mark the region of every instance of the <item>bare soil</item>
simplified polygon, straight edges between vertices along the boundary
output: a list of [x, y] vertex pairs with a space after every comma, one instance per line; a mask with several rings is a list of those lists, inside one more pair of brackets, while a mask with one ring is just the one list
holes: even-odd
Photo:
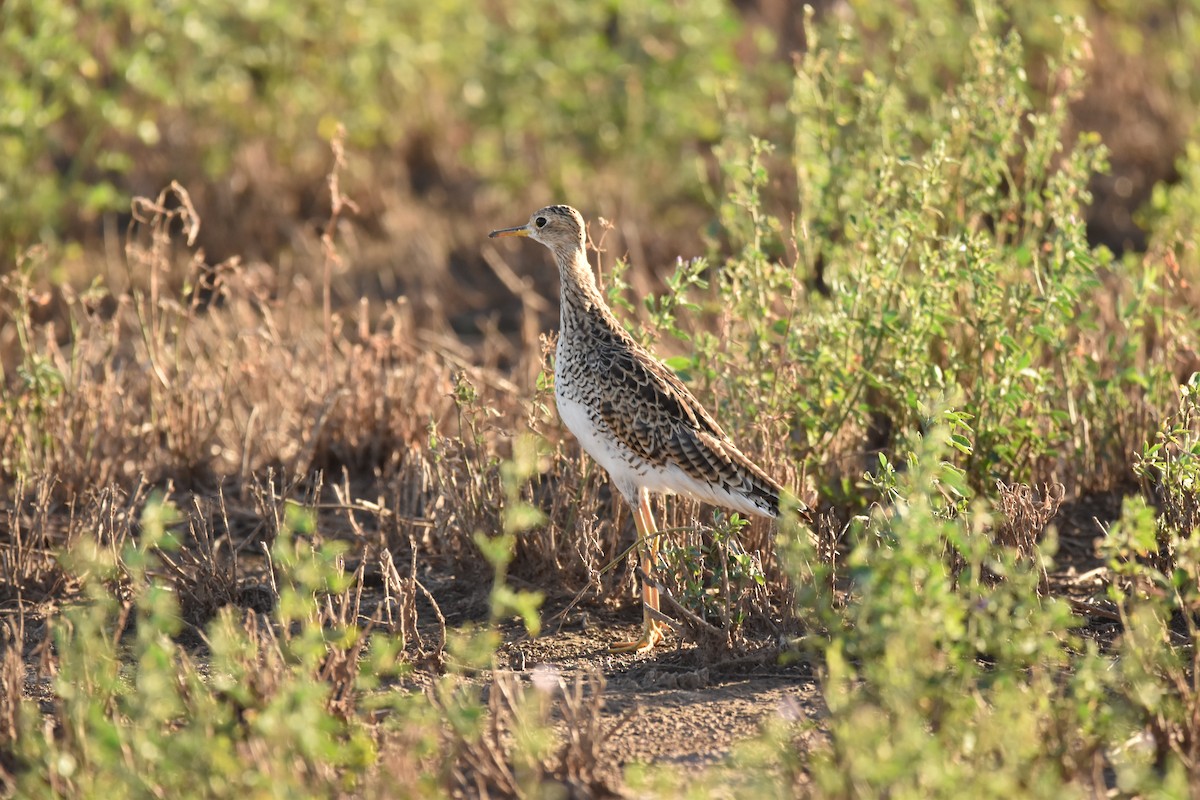
[[781, 665], [775, 648], [763, 648], [760, 652], [710, 661], [702, 657], [694, 646], [682, 645], [674, 635], [652, 653], [612, 656], [606, 651], [611, 640], [635, 638], [639, 630], [640, 610], [631, 606], [628, 614], [598, 619], [585, 612], [560, 629], [551, 629], [535, 639], [523, 638], [517, 630], [510, 631], [500, 656], [518, 672], [531, 673], [548, 667], [566, 677], [595, 670], [606, 678], [604, 714], [612, 723], [628, 718], [606, 743], [606, 761], [617, 768], [632, 763], [668, 763], [699, 766], [716, 764], [729, 754], [736, 743], [754, 736], [768, 717], [819, 720], [825, 713], [814, 675], [808, 665], [793, 658], [791, 665]]

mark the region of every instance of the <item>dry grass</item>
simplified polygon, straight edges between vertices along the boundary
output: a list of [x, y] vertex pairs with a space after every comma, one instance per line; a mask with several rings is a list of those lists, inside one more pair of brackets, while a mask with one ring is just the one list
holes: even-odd
[[[113, 295], [101, 284], [82, 293], [63, 286], [47, 297], [25, 269], [0, 277], [0, 303], [14, 348], [0, 349], [5, 384], [0, 435], [0, 473], [13, 487], [0, 501], [0, 611], [6, 615], [0, 678], [0, 773], [7, 782], [20, 765], [11, 759], [30, 646], [47, 655], [45, 631], [61, 623], [61, 610], [100, 576], [78, 572], [73, 553], [97, 546], [119, 565], [101, 581], [123, 610], [113, 635], [118, 639], [135, 631], [131, 578], [118, 557], [126, 545], [140, 541], [146, 504], [166, 500], [176, 509], [169, 528], [178, 545], [156, 550], [162, 578], [176, 596], [184, 628], [178, 638], [202, 664], [213, 620], [232, 612], [257, 653], [243, 701], [247, 721], [281, 689], [291, 632], [268, 621], [288, 576], [269, 556], [294, 504], [315, 511], [311, 545], [343, 540], [351, 545], [340, 565], [347, 587], [323, 599], [314, 624], [332, 631], [356, 628], [357, 635], [330, 645], [314, 677], [331, 687], [327, 710], [346, 721], [361, 714], [360, 677], [372, 629], [398, 636], [405, 661], [436, 677], [445, 669], [448, 625], [431, 579], [451, 572], [474, 598], [458, 608], [484, 608], [491, 572], [474, 542], [475, 533], [503, 530], [507, 503], [530, 503], [546, 512], [547, 522], [517, 537], [511, 579], [550, 591], [552, 603], [634, 601], [636, 581], [629, 514], [600, 471], [563, 432], [547, 390], [535, 386], [553, 345], [537, 335], [549, 306], [493, 253], [494, 267], [522, 300], [523, 334], [515, 341], [497, 335], [476, 349], [437, 326], [417, 325], [411, 300], [339, 304], [353, 290], [339, 281], [346, 264], [334, 236], [348, 204], [340, 200], [321, 239], [322, 267], [317, 281], [233, 259], [212, 265], [194, 245], [201, 223], [186, 189], [175, 183], [156, 198], [138, 200], [123, 247], [128, 289]], [[619, 781], [603, 745], [620, 722], [604, 721], [602, 678], [539, 677], [532, 695], [510, 676], [496, 675], [489, 687], [487, 734], [463, 739], [447, 729], [452, 768], [442, 778], [455, 795], [486, 789], [512, 794], [521, 780], [557, 783], [572, 797], [610, 796]], [[776, 619], [791, 597], [768, 526], [758, 521], [743, 533], [745, 549], [761, 554], [769, 588], [737, 600], [738, 612]], [[529, 714], [562, 732], [536, 764], [516, 764], [511, 734]], [[513, 432], [533, 431], [545, 442], [531, 477], [507, 487], [501, 463], [512, 455]], [[658, 508], [663, 526], [688, 531], [683, 546], [708, 536], [693, 502], [673, 502]], [[386, 765], [402, 736], [379, 732]], [[735, 645], [726, 613], [723, 650]], [[56, 670], [51, 656], [37, 672], [44, 679]], [[67, 723], [59, 706], [47, 731]], [[339, 199], [335, 166], [329, 185]]]
[[[528, 688], [514, 674], [498, 672], [486, 688], [488, 717], [482, 731], [469, 733], [451, 726], [446, 729], [447, 747], [461, 755], [453, 764], [447, 779], [452, 797], [525, 796], [548, 789], [575, 798], [615, 797], [618, 777], [604, 754], [605, 743], [633, 717], [629, 715], [606, 723], [602, 715], [604, 678], [596, 673], [566, 681], [551, 667], [541, 667], [534, 675]], [[534, 752], [534, 757], [514, 760], [513, 732], [545, 730], [555, 711], [558, 717], [556, 727], [561, 733], [561, 742], [541, 741], [520, 752]], [[451, 718], [462, 699], [453, 689], [446, 687], [431, 696], [442, 714]]]
[[23, 656], [24, 635], [23, 618], [18, 617], [16, 621], [6, 620], [0, 634], [0, 791], [7, 792], [20, 765], [15, 757], [13, 749], [20, 731], [19, 718], [21, 711], [21, 701], [25, 693], [25, 683], [26, 667]]
[[[599, 570], [621, 550], [622, 527], [604, 478], [560, 438], [542, 396], [531, 406], [532, 382], [546, 352], [533, 336], [519, 356], [526, 375], [515, 380], [495, 365], [512, 351], [498, 350], [479, 365], [470, 349], [445, 334], [416, 326], [405, 300], [335, 309], [333, 284], [341, 263], [334, 241], [337, 211], [323, 239], [325, 264], [321, 285], [281, 283], [278, 275], [231, 260], [214, 266], [190, 245], [201, 225], [186, 191], [176, 184], [155, 199], [138, 201], [125, 245], [130, 291], [113, 297], [102, 289], [54, 294], [53, 313], [39, 315], [44, 299], [23, 271], [4, 276], [0, 297], [20, 346], [4, 362], [6, 424], [0, 434], [0, 473], [17, 482], [1, 502], [0, 603], [7, 616], [0, 674], [0, 773], [6, 784], [20, 767], [12, 758], [20, 700], [25, 694], [24, 636], [27, 623], [43, 633], [89, 578], [75, 573], [62, 555], [90, 542], [113, 555], [140, 536], [141, 514], [152, 494], [175, 503], [178, 546], [158, 552], [165, 578], [179, 600], [184, 642], [204, 650], [206, 626], [224, 609], [234, 608], [260, 659], [250, 674], [248, 714], [274, 697], [285, 670], [288, 633], [266, 621], [287, 576], [265, 556], [287, 522], [289, 503], [316, 510], [313, 544], [339, 538], [353, 545], [343, 563], [348, 588], [324, 599], [315, 624], [331, 630], [358, 628], [356, 637], [328, 649], [315, 677], [330, 686], [328, 710], [344, 720], [356, 716], [363, 651], [374, 627], [401, 637], [408, 660], [437, 674], [444, 666], [447, 622], [423, 579], [438, 563], [485, 589], [489, 572], [473, 542], [475, 532], [500, 530], [505, 508], [500, 467], [512, 430], [532, 426], [560, 442], [514, 497], [547, 508], [552, 522], [520, 540], [514, 573], [531, 584], [554, 574], [556, 591], [611, 595], [620, 573]], [[585, 797], [599, 786], [601, 679], [549, 688], [539, 697], [544, 713], [553, 694], [570, 731], [560, 751], [545, 762], [545, 775]], [[462, 755], [448, 785], [512, 786], [511, 748], [494, 737], [486, 754], [476, 741]], [[492, 704], [494, 736], [514, 721], [516, 683], [497, 677]], [[119, 569], [106, 583], [126, 610], [116, 630], [129, 632], [129, 578]]]
[[1056, 517], [1065, 497], [1065, 489], [1062, 484], [1046, 485], [1040, 493], [1031, 487], [1023, 485], [1009, 485], [998, 481], [999, 509], [1004, 518], [993, 534], [997, 543], [1013, 550], [1021, 559], [1032, 560], [1036, 554], [1037, 544], [1050, 522]]

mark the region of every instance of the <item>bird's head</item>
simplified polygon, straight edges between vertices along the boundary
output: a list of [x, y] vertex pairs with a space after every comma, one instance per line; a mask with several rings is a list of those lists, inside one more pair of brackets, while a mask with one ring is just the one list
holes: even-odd
[[517, 236], [530, 238], [544, 245], [556, 253], [569, 254], [583, 250], [585, 238], [584, 229], [584, 221], [580, 213], [572, 207], [564, 205], [554, 205], [541, 208], [533, 214], [525, 225], [493, 231], [489, 234], [490, 238]]

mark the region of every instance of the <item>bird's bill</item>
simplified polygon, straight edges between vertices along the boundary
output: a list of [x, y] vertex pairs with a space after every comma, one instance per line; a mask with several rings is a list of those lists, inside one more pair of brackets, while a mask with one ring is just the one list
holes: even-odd
[[517, 226], [517, 227], [495, 230], [489, 234], [489, 238], [514, 237], [529, 237], [529, 231], [527, 226]]

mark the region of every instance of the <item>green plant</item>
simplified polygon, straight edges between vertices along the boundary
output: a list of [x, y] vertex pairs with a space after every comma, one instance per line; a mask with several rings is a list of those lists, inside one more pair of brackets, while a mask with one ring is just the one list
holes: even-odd
[[[715, 0], [684, 4], [615, 2], [606, 4], [535, 2], [512, 7], [483, 32], [477, 70], [467, 77], [466, 98], [474, 131], [468, 154], [483, 171], [523, 182], [525, 171], [505, 167], [529, 156], [553, 191], [569, 196], [586, 190], [621, 200], [627, 192], [590, 181], [584, 176], [599, 163], [616, 164], [623, 175], [638, 175], [667, 195], [691, 184], [690, 170], [680, 170], [680, 153], [688, 154], [719, 133], [719, 95], [731, 84], [752, 96], [757, 94], [755, 83], [738, 76], [734, 46], [742, 26], [727, 4]], [[764, 63], [762, 74], [782, 77], [782, 70]]]
[[1200, 774], [1200, 686], [1196, 685], [1200, 634], [1195, 618], [1200, 605], [1200, 546], [1196, 537], [1200, 500], [1200, 432], [1198, 422], [1200, 374], [1193, 374], [1179, 390], [1177, 408], [1163, 419], [1156, 436], [1145, 444], [1135, 459], [1134, 472], [1142, 480], [1143, 496], [1125, 501], [1120, 520], [1108, 530], [1102, 548], [1115, 579], [1108, 590], [1119, 611], [1123, 632], [1117, 644], [1121, 674], [1119, 698], [1139, 727], [1131, 746], [1122, 749], [1118, 765], [1118, 785], [1158, 786], [1162, 792], [1178, 792], [1194, 784]]
[[1175, 568], [1175, 549], [1178, 542], [1195, 539], [1200, 525], [1200, 397], [1200, 373], [1193, 373], [1186, 385], [1179, 387], [1179, 409], [1164, 421], [1153, 442], [1146, 442], [1133, 464], [1133, 472], [1142, 482], [1144, 495], [1154, 500], [1159, 509], [1157, 533], [1153, 541], [1140, 544], [1137, 548], [1141, 557], [1149, 557], [1157, 569], [1168, 576]]
[[678, 601], [706, 622], [720, 628], [732, 642], [748, 615], [754, 613], [755, 603], [767, 583], [758, 554], [748, 552], [739, 542], [739, 535], [747, 525], [747, 520], [735, 513], [727, 515], [716, 511], [711, 526], [701, 526], [695, 530], [684, 533], [682, 542], [679, 531], [664, 537], [661, 553], [667, 571], [680, 586]]
[[[833, 442], [845, 424], [866, 431], [881, 412], [898, 440], [925, 426], [931, 400], [954, 401], [959, 392], [973, 432], [973, 446], [961, 458], [975, 488], [993, 483], [1000, 471], [1032, 480], [1039, 464], [1077, 446], [1071, 401], [1062, 408], [1056, 387], [1093, 385], [1092, 376], [1065, 374], [1087, 365], [1069, 357], [1079, 303], [1096, 285], [1097, 256], [1088, 247], [1078, 208], [1087, 198], [1087, 176], [1102, 163], [1096, 142], [1083, 139], [1059, 162], [1058, 141], [1072, 89], [1069, 80], [1043, 111], [1036, 109], [1022, 72], [1022, 43], [1012, 34], [1002, 43], [982, 30], [973, 37], [964, 78], [953, 92], [932, 100], [927, 118], [914, 125], [894, 90], [881, 81], [857, 93], [827, 54], [814, 54], [797, 75], [798, 142], [818, 131], [843, 140], [837, 120], [842, 108], [851, 108], [850, 141], [828, 150], [830, 158], [807, 146], [795, 156], [805, 198], [797, 240], [837, 224], [841, 242], [823, 252], [832, 299], [812, 299], [824, 319], [820, 329], [797, 330], [787, 345], [822, 392], [801, 402], [798, 421], [816, 447]], [[1067, 74], [1080, 78], [1073, 50], [1065, 51]], [[868, 176], [864, 183], [838, 181], [841, 170]], [[838, 51], [854, 65], [856, 48], [843, 39]]]
[[[957, 407], [965, 433], [954, 459], [977, 491], [999, 480], [1073, 482], [1082, 474], [1105, 474], [1099, 464], [1124, 444], [1111, 432], [1125, 430], [1142, 397], [1161, 398], [1171, 379], [1169, 371], [1145, 361], [1142, 343], [1155, 341], [1146, 320], [1184, 329], [1190, 324], [1162, 311], [1162, 287], [1089, 246], [1081, 210], [1089, 200], [1089, 176], [1105, 167], [1104, 150], [1091, 134], [1062, 144], [1069, 103], [1079, 92], [1084, 32], [1080, 24], [1063, 25], [1063, 48], [1049, 63], [1057, 81], [1045, 97], [1034, 91], [1025, 72], [1026, 48], [1014, 32], [999, 39], [982, 23], [971, 35], [963, 73], [950, 91], [930, 98], [924, 114], [911, 114], [900, 68], [885, 76], [868, 71], [869, 55], [850, 30], [824, 35], [799, 63], [789, 110], [795, 137], [785, 146], [743, 136], [737, 126], [721, 148], [721, 228], [734, 253], [713, 271], [706, 311], [715, 325], [675, 323], [679, 303], [650, 302], [657, 327], [688, 343], [692, 354], [672, 362], [722, 403], [720, 417], [736, 428], [753, 420], [763, 440], [812, 462], [823, 475], [847, 475], [842, 493], [861, 497], [856, 468], [920, 435], [931, 423], [931, 409], [947, 402]], [[1103, 291], [1102, 277], [1115, 272], [1121, 298], [1115, 324], [1097, 319], [1090, 310]], [[703, 293], [696, 265], [679, 265], [667, 293]], [[797, 194], [789, 198], [767, 188], [783, 168], [777, 150], [788, 153]], [[895, 45], [915, 57], [927, 43], [917, 34]], [[1101, 344], [1094, 333], [1103, 323], [1122, 330]]]
[[[1115, 646], [1119, 674], [1114, 683], [1117, 707], [1130, 721], [1131, 730], [1114, 755], [1118, 786], [1126, 790], [1136, 787], [1172, 794], [1186, 793], [1200, 774], [1200, 686], [1196, 684], [1200, 635], [1194, 618], [1200, 606], [1200, 591], [1196, 577], [1200, 572], [1200, 550], [1192, 533], [1182, 533], [1169, 521], [1169, 511], [1157, 516], [1141, 497], [1125, 502], [1120, 519], [1108, 529], [1102, 548], [1115, 578], [1107, 591], [1117, 606], [1122, 632]], [[1173, 484], [1183, 476], [1177, 472], [1167, 474]], [[1193, 404], [1185, 391], [1181, 406]], [[1192, 491], [1177, 482], [1173, 491]]]
[[[719, 132], [718, 93], [737, 82], [745, 95], [756, 82], [739, 79], [734, 49], [741, 28], [734, 10], [719, 0], [680, 4], [669, 2], [558, 3], [539, 0], [511, 8], [479, 6], [459, 0], [330, 6], [315, 3], [198, 4], [183, 0], [164, 6], [143, 0], [30, 3], [24, 0], [6, 6], [0, 38], [0, 85], [7, 100], [0, 130], [0, 236], [8, 257], [13, 246], [85, 236], [101, 214], [127, 208], [131, 185], [158, 185], [174, 177], [189, 185], [211, 183], [212, 198], [243, 203], [249, 198], [223, 194], [217, 184], [231, 176], [250, 175], [265, 184], [250, 189], [281, 194], [295, 190], [286, 171], [311, 182], [323, 172], [324, 145], [340, 121], [349, 132], [351, 145], [410, 161], [407, 177], [415, 190], [424, 191], [441, 160], [469, 165], [488, 179], [516, 183], [532, 169], [543, 175], [556, 193], [578, 194], [593, 184], [585, 175], [607, 162], [624, 174], [644, 174], [659, 196], [696, 191], [692, 171], [677, 169], [679, 151], [695, 151]], [[763, 65], [762, 74], [784, 79], [783, 66]], [[626, 195], [615, 187], [604, 194], [620, 200]]]
[[[664, 672], [699, 661], [713, 668], [685, 704], [705, 708], [729, 677], [786, 676], [825, 701], [820, 714], [786, 698], [755, 741], [704, 772], [653, 764], [631, 769], [632, 789], [649, 795], [908, 796], [1186, 795], [1200, 780], [1197, 670], [1197, 380], [1175, 385], [1196, 363], [1196, 153], [1188, 150], [1144, 217], [1152, 250], [1118, 258], [1089, 245], [1084, 212], [1106, 157], [1094, 136], [1073, 134], [1085, 64], [1140, 51], [1173, 82], [1180, 119], [1192, 114], [1195, 8], [1060, 0], [1055, 9], [1087, 13], [1096, 36], [1042, 8], [860, 3], [812, 18], [795, 71], [764, 55], [793, 32], [754, 21], [788, 4], [548, 2], [480, 8], [457, 0], [339, 5], [17, 1], [5, 4], [0, 32], [0, 243], [66, 240], [93, 228], [133, 185], [160, 185], [167, 164], [183, 178], [223, 240], [239, 220], [287, 239], [286, 258], [207, 263], [198, 250], [192, 200], [179, 186], [135, 205], [126, 249], [35, 248], [0, 282], [0, 791], [32, 796], [599, 794], [620, 788], [622, 752], [604, 748], [624, 720], [611, 706], [637, 693], [650, 734], [678, 730], [674, 687], [619, 659], [616, 697], [596, 674], [598, 598], [616, 594], [629, 518], [603, 475], [560, 427], [549, 400], [549, 342], [536, 342], [542, 278], [503, 282], [522, 302], [521, 336], [508, 337], [506, 301], [472, 282], [479, 220], [520, 193], [586, 196], [594, 212], [618, 216], [603, 285], [637, 337], [653, 344], [753, 458], [817, 508], [813, 525], [702, 515], [688, 502], [665, 501], [664, 581], [701, 634], [720, 634], [720, 647], [654, 653]], [[348, 125], [346, 183], [363, 202], [362, 218], [329, 217], [324, 274], [310, 224], [337, 119]], [[1091, 515], [1130, 487], [1131, 468], [1142, 489], [1115, 524], [1095, 529]], [[455, 268], [407, 283], [420, 258]], [[499, 310], [475, 331], [459, 308]], [[705, 257], [688, 250], [707, 217]]]
[[[961, 472], [946, 463], [948, 430], [939, 426], [906, 456], [906, 470], [889, 473], [896, 504], [855, 520], [853, 548], [847, 559], [848, 598], [840, 604], [816, 583], [801, 593], [801, 613], [824, 621], [830, 636], [810, 635], [805, 641], [822, 666], [822, 691], [830, 711], [827, 746], [816, 745], [783, 762], [807, 775], [817, 796], [952, 797], [964, 792], [983, 797], [1049, 796], [1072, 784], [1089, 781], [1113, 722], [1105, 701], [1107, 661], [1072, 632], [1077, 624], [1065, 602], [1038, 596], [1039, 570], [992, 544], [985, 504], [974, 500]], [[799, 587], [815, 553], [802, 537], [787, 547]], [[1003, 572], [1006, 582], [987, 581], [988, 571]]]
[[[271, 622], [230, 607], [221, 610], [206, 631], [208, 652], [202, 669], [194, 652], [180, 645], [180, 609], [171, 587], [155, 576], [160, 553], [177, 550], [179, 513], [170, 502], [160, 498], [149, 501], [142, 512], [140, 540], [126, 542], [117, 555], [84, 542], [67, 558], [71, 571], [87, 577], [88, 603], [69, 609], [54, 626], [56, 669], [53, 685], [57, 731], [42, 725], [36, 707], [23, 708], [16, 755], [28, 768], [17, 776], [17, 789], [25, 797], [161, 794], [316, 796], [361, 782], [374, 758], [376, 744], [354, 711], [353, 694], [368, 689], [403, 665], [393, 641], [360, 629], [354, 617], [332, 611], [352, 601], [352, 578], [339, 568], [339, 547], [315, 547], [292, 532], [312, 532], [306, 512], [291, 512], [271, 551], [279, 577], [277, 616]], [[104, 582], [116, 580], [129, 590], [122, 600], [112, 596]], [[247, 771], [241, 761], [254, 753], [255, 768]]]

